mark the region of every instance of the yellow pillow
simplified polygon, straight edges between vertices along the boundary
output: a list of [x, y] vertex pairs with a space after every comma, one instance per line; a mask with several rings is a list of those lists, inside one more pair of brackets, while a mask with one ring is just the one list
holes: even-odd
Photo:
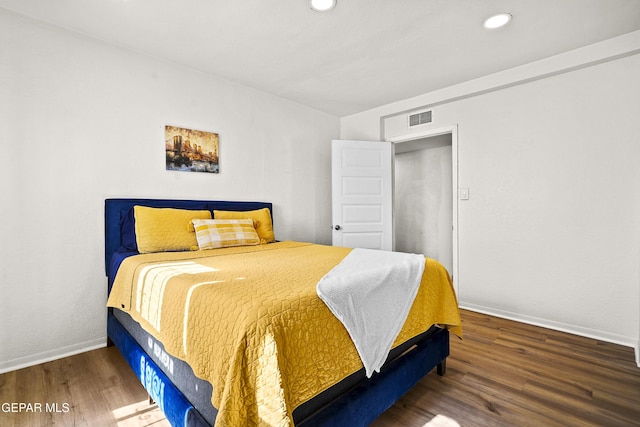
[[255, 228], [262, 242], [260, 243], [270, 243], [275, 241], [275, 239], [270, 211], [267, 207], [259, 210], [247, 211], [228, 211], [214, 210], [214, 219], [246, 219], [248, 218], [254, 220]]
[[140, 253], [148, 253], [170, 251], [198, 250], [196, 237], [191, 223], [191, 219], [211, 219], [211, 212], [207, 210], [191, 210], [168, 208], [156, 208], [140, 206], [134, 206], [135, 227], [137, 248]]
[[213, 220], [208, 220], [192, 219], [198, 244], [200, 250], [237, 246], [256, 245], [260, 244], [260, 239], [253, 225], [253, 220], [249, 219]]

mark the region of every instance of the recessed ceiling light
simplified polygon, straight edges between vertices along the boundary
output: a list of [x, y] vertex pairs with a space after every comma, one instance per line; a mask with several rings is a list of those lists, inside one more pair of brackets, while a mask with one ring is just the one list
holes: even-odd
[[490, 29], [500, 28], [510, 22], [512, 15], [508, 13], [501, 13], [490, 17], [485, 20], [483, 24], [485, 28]]
[[313, 10], [321, 12], [327, 11], [334, 8], [336, 6], [337, 0], [310, 0], [310, 5]]

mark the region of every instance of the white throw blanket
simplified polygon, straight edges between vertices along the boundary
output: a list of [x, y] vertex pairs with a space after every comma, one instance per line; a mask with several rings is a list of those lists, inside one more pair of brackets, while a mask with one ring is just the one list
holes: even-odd
[[425, 266], [425, 257], [421, 255], [355, 248], [343, 260], [320, 280], [317, 285], [317, 293], [333, 313], [344, 325], [352, 339], [364, 365], [367, 377], [380, 370], [388, 355], [392, 345], [403, 326], [418, 291]]

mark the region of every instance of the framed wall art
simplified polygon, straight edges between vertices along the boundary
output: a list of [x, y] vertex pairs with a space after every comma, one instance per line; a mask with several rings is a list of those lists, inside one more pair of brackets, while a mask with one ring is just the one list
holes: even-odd
[[219, 137], [218, 133], [183, 128], [166, 125], [165, 130], [166, 169], [176, 171], [215, 173], [219, 173]]

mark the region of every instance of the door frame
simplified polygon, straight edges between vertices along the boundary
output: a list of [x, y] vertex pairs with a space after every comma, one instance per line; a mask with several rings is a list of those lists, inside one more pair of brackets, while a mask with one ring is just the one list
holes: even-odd
[[[460, 281], [458, 259], [458, 246], [459, 241], [458, 224], [458, 202], [459, 198], [458, 189], [458, 125], [451, 125], [432, 129], [427, 129], [417, 132], [387, 138], [386, 140], [392, 143], [395, 149], [395, 144], [447, 134], [451, 134], [452, 143], [451, 147], [452, 151], [452, 222], [453, 226], [452, 235], [452, 260], [453, 264], [451, 273], [456, 294], [459, 295], [459, 287]], [[395, 230], [395, 215], [393, 215], [394, 229]], [[395, 231], [393, 237], [395, 250]], [[395, 158], [393, 163], [395, 166]]]

